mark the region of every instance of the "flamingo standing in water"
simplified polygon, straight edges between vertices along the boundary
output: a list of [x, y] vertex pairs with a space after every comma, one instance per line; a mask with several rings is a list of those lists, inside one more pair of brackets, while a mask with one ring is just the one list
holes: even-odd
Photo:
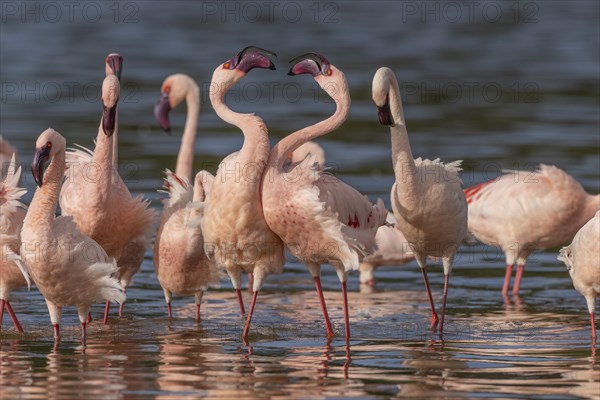
[[[389, 68], [383, 67], [377, 70], [373, 79], [372, 93], [373, 101], [377, 105], [380, 124], [390, 126], [392, 146], [392, 159], [396, 180], [391, 191], [391, 203], [398, 226], [408, 241], [422, 272], [432, 312], [431, 325], [432, 330], [439, 323], [439, 332], [443, 333], [443, 327], [447, 297], [449, 277], [452, 269], [453, 261], [459, 245], [467, 236], [467, 202], [459, 180], [460, 161], [445, 164], [437, 159], [433, 161], [419, 158], [413, 159], [406, 128], [398, 83], [395, 75]], [[427, 276], [426, 266], [427, 256], [441, 257], [444, 269], [444, 287], [441, 319], [438, 320]]]
[[209, 191], [214, 178], [207, 171], [201, 171], [196, 175], [194, 185], [191, 185], [196, 129], [200, 106], [200, 96], [198, 86], [192, 78], [183, 74], [175, 74], [166, 78], [162, 85], [160, 97], [155, 107], [155, 115], [160, 125], [165, 131], [170, 132], [169, 111], [185, 99], [187, 104], [187, 117], [176, 165], [175, 174], [167, 169], [165, 181], [169, 196], [164, 203], [159, 229], [155, 240], [154, 251], [154, 263], [157, 276], [165, 295], [169, 318], [172, 318], [171, 303], [172, 293], [195, 296], [196, 312], [196, 321], [200, 321], [200, 307], [203, 293], [209, 285], [216, 285], [221, 277], [214, 262], [208, 259], [203, 248], [203, 238], [200, 221], [205, 199], [205, 192]]
[[316, 155], [312, 155], [299, 162], [289, 163], [287, 157], [305, 142], [333, 131], [346, 120], [350, 105], [350, 97], [345, 75], [322, 56], [315, 53], [309, 53], [291, 60], [296, 63], [290, 70], [289, 75], [310, 74], [336, 103], [336, 111], [332, 116], [323, 121], [295, 132], [282, 139], [271, 150], [268, 166], [263, 175], [262, 186], [262, 198], [264, 215], [269, 226], [284, 242], [292, 254], [305, 264], [313, 276], [324, 316], [328, 336], [334, 335], [329, 319], [320, 281], [320, 265], [327, 262], [334, 266], [342, 285], [346, 339], [350, 338], [346, 282], [349, 271], [358, 269], [362, 257], [375, 249], [375, 235], [378, 227], [384, 223], [386, 211], [382, 201], [378, 200], [377, 205], [372, 205], [367, 198], [350, 186], [326, 173], [316, 161]]
[[17, 288], [26, 286], [30, 287], [30, 280], [26, 268], [20, 259], [21, 231], [27, 208], [20, 200], [26, 190], [19, 187], [21, 172], [21, 167], [16, 165], [16, 153], [13, 153], [11, 161], [6, 164], [6, 171], [0, 183], [0, 207], [2, 211], [0, 215], [0, 325], [1, 328], [4, 309], [8, 311], [16, 330], [20, 333], [24, 332], [10, 304], [10, 293]]
[[242, 130], [244, 141], [241, 150], [228, 156], [220, 164], [205, 207], [202, 228], [204, 235], [206, 252], [215, 259], [218, 266], [227, 272], [236, 291], [242, 314], [244, 310], [241, 294], [241, 276], [243, 272], [253, 273], [253, 298], [245, 325], [242, 337], [247, 338], [258, 293], [267, 275], [281, 272], [284, 264], [284, 246], [278, 236], [270, 230], [264, 219], [260, 195], [260, 183], [262, 174], [269, 156], [269, 142], [267, 128], [261, 118], [253, 114], [243, 114], [232, 111], [224, 104], [224, 97], [229, 88], [245, 76], [253, 68], [276, 69], [268, 57], [275, 54], [259, 48], [251, 46], [241, 51], [238, 55], [218, 66], [214, 71], [211, 84], [210, 99], [213, 107], [218, 116], [226, 122], [236, 126]]
[[[145, 250], [149, 244], [156, 212], [149, 208], [149, 203], [142, 196], [132, 197], [128, 189], [115, 168], [116, 160], [113, 156], [116, 146], [112, 137], [118, 128], [117, 108], [109, 109], [105, 107], [103, 113], [103, 121], [112, 120], [114, 124], [100, 126], [96, 141], [96, 147], [94, 151], [83, 148], [68, 150], [66, 160], [68, 167], [67, 178], [60, 194], [60, 205], [63, 215], [72, 216], [79, 229], [100, 244], [110, 257], [116, 258], [118, 266], [117, 275], [123, 289], [130, 285], [133, 275], [139, 270]], [[119, 84], [118, 79], [120, 75], [122, 59], [119, 55], [113, 54], [107, 57], [107, 78], [112, 76], [116, 85], [110, 89], [119, 92]], [[108, 321], [109, 301], [105, 306], [104, 324]]]
[[[21, 237], [22, 241], [21, 255], [36, 285], [46, 300], [56, 340], [60, 338], [59, 325], [63, 306], [77, 306], [80, 321], [82, 325], [82, 336], [85, 340], [87, 318], [91, 304], [105, 300], [122, 302], [125, 297], [118, 282], [112, 275], [116, 271], [116, 266], [99, 244], [80, 232], [71, 217], [54, 217], [65, 170], [65, 139], [53, 129], [47, 129], [39, 137], [36, 143], [36, 151], [32, 164], [32, 172], [38, 186], [24, 221]], [[117, 100], [112, 96], [102, 97], [106, 108], [113, 110]], [[115, 123], [109, 111], [103, 119], [102, 125], [109, 128]], [[44, 173], [44, 168], [48, 160], [52, 161]]]
[[575, 288], [586, 300], [591, 322], [592, 338], [595, 343], [597, 337], [594, 316], [596, 299], [600, 294], [600, 211], [597, 211], [595, 215], [578, 231], [570, 245], [561, 249], [558, 259], [562, 261], [566, 264]]
[[506, 263], [506, 270], [502, 293], [505, 297], [508, 292], [514, 264], [518, 265], [513, 286], [513, 294], [518, 295], [527, 258], [535, 250], [560, 246], [571, 240], [576, 233], [596, 212], [600, 206], [600, 195], [589, 195], [576, 180], [557, 167], [541, 164], [537, 171], [507, 171], [496, 179], [481, 183], [465, 190], [468, 203], [469, 230], [483, 243], [500, 248], [505, 253]]

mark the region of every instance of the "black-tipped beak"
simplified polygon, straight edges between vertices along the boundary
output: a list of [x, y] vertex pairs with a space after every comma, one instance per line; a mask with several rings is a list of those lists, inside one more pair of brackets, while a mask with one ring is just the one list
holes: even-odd
[[41, 187], [43, 183], [43, 177], [45, 165], [49, 158], [50, 152], [50, 147], [46, 146], [37, 149], [33, 159], [31, 166], [32, 173], [35, 181], [38, 186]]
[[155, 105], [154, 110], [154, 115], [161, 128], [168, 134], [171, 134], [170, 122], [169, 117], [169, 111], [171, 110], [168, 93], [162, 92], [160, 96]]
[[103, 104], [102, 126], [105, 134], [110, 137], [114, 133], [115, 129], [116, 121], [116, 116], [117, 102], [113, 107], [108, 107]]
[[123, 58], [120, 54], [112, 53], [107, 57], [106, 61], [110, 67], [114, 72], [120, 82], [123, 63]]
[[238, 60], [236, 68], [246, 73], [255, 68], [275, 70], [276, 69], [274, 63], [268, 58], [269, 56], [276, 57], [275, 53], [253, 46], [249, 46], [240, 52], [237, 56]]
[[381, 124], [383, 125], [392, 127], [395, 126], [395, 122], [392, 115], [390, 107], [389, 99], [389, 95], [386, 99], [385, 104], [382, 106], [377, 106], [378, 112], [378, 117]]

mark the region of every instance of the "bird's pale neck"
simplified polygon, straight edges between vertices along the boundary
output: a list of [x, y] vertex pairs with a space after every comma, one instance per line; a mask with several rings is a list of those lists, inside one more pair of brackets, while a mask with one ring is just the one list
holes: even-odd
[[[212, 106], [219, 117], [226, 122], [241, 129], [244, 136], [244, 142], [239, 152], [238, 159], [241, 164], [252, 163], [265, 165], [269, 156], [269, 149], [270, 145], [269, 141], [267, 128], [262, 119], [254, 114], [247, 114], [235, 112], [228, 107], [224, 102], [224, 97], [229, 88], [245, 75], [241, 75], [236, 79], [226, 83], [215, 81], [211, 82], [211, 89], [210, 98]], [[256, 166], [262, 171], [261, 165]]]
[[179, 178], [187, 177], [190, 182], [192, 182], [193, 164], [195, 145], [195, 141], [197, 130], [197, 124], [200, 108], [199, 94], [197, 89], [196, 91], [190, 90], [186, 96], [187, 112], [186, 121], [178, 155], [175, 173]]
[[118, 121], [119, 123], [118, 116], [118, 105], [117, 108], [115, 115], [115, 127], [114, 132], [112, 136], [112, 164], [115, 169], [118, 170], [118, 143], [119, 145], [118, 138]]
[[269, 161], [269, 166], [274, 166], [280, 170], [283, 166], [288, 158], [289, 154], [291, 154], [299, 147], [303, 144], [318, 137], [322, 136], [336, 129], [344, 123], [348, 116], [351, 100], [345, 78], [342, 73], [336, 70], [340, 75], [339, 84], [335, 85], [335, 93], [330, 94], [336, 105], [336, 110], [330, 117], [317, 123], [297, 131], [285, 137], [276, 144], [271, 151]]
[[[94, 165], [93, 172], [98, 174], [97, 179], [99, 183], [103, 182], [107, 185], [112, 181], [114, 172], [117, 170], [113, 167], [113, 138], [114, 132], [112, 136], [105, 135], [101, 121], [99, 128], [98, 134], [96, 138], [96, 145], [92, 159]], [[115, 126], [115, 134], [116, 132], [116, 124]]]
[[58, 151], [51, 161], [43, 175], [42, 186], [37, 188], [34, 195], [23, 225], [34, 223], [46, 225], [50, 223], [55, 217], [56, 208], [58, 204], [60, 191], [63, 183], [66, 164], [65, 161], [65, 150]]
[[587, 194], [586, 198], [586, 202], [584, 212], [583, 214], [586, 221], [594, 217], [596, 213], [600, 210], [600, 194], [592, 195]]

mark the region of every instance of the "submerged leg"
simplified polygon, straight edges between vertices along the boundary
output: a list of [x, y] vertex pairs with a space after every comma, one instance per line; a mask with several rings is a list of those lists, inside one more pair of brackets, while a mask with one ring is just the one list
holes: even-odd
[[245, 325], [242, 336], [243, 339], [247, 339], [249, 333], [250, 327], [251, 322], [255, 306], [258, 293], [258, 291], [254, 291], [254, 292], [249, 312]]
[[521, 281], [523, 275], [524, 269], [524, 264], [519, 264], [521, 265], [518, 265], [514, 283], [513, 288], [513, 295], [518, 295], [520, 289]]
[[594, 311], [590, 312], [590, 316], [592, 333], [592, 339], [595, 341], [597, 337], [596, 332], [595, 322], [594, 315]]
[[350, 331], [349, 316], [348, 307], [347, 292], [346, 281], [342, 281], [342, 289], [344, 308], [345, 332], [346, 330], [346, 342], [348, 343], [350, 339]]
[[507, 265], [506, 267], [506, 271], [502, 291], [502, 293], [505, 297], [508, 293], [513, 267], [513, 265]]
[[447, 300], [448, 286], [449, 278], [449, 274], [445, 274], [444, 278], [444, 282], [443, 301], [442, 306], [441, 317], [439, 326], [439, 330], [440, 334], [443, 333], [443, 329], [445, 314], [446, 304]]
[[197, 323], [200, 322], [200, 308], [202, 300], [203, 294], [203, 292], [201, 291], [195, 294], [195, 298], [196, 312], [195, 319]]
[[171, 305], [172, 293], [168, 290], [164, 288], [163, 289], [165, 300], [167, 305], [168, 317], [170, 320], [172, 317], [172, 310]]
[[110, 302], [107, 300], [105, 304], [105, 310], [103, 322], [105, 325], [108, 324], [108, 318], [110, 307]]
[[437, 324], [439, 320], [438, 316], [435, 310], [435, 307], [430, 287], [427, 274], [426, 268], [421, 268], [421, 270], [424, 281], [426, 288], [427, 293], [430, 304], [432, 314], [431, 318], [431, 322], [430, 329], [434, 329]]

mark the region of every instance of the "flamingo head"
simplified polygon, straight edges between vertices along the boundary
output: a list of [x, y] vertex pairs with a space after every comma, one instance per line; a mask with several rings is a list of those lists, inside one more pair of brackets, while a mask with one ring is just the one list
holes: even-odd
[[105, 134], [110, 137], [114, 133], [116, 125], [116, 111], [120, 93], [120, 87], [118, 78], [114, 75], [109, 75], [105, 77], [102, 88], [102, 100], [103, 106], [102, 127]]
[[31, 166], [33, 176], [36, 183], [40, 188], [42, 186], [43, 182], [44, 169], [50, 159], [60, 151], [64, 151], [66, 144], [66, 140], [57, 132], [51, 128], [47, 128], [38, 138], [36, 142], [36, 149]]
[[111, 53], [105, 59], [106, 63], [105, 68], [106, 75], [115, 74], [120, 81], [121, 75], [123, 62], [123, 58], [120, 54], [116, 53]]
[[305, 53], [289, 61], [294, 64], [289, 70], [288, 75], [294, 75], [307, 74], [311, 75], [314, 79], [327, 94], [337, 102], [342, 101], [347, 102], [349, 107], [350, 100], [347, 82], [344, 73], [333, 65], [323, 56], [317, 53]]
[[245, 74], [254, 68], [258, 68], [274, 70], [276, 69], [274, 63], [268, 58], [271, 56], [276, 58], [276, 54], [267, 50], [254, 46], [248, 46], [238, 53], [236, 56], [222, 64], [222, 68], [228, 70], [238, 70]]
[[373, 78], [372, 91], [372, 98], [378, 110], [378, 117], [381, 124], [387, 126], [395, 127], [395, 122], [391, 111], [389, 95], [391, 87], [390, 80], [394, 73], [387, 67], [382, 67], [377, 70]]
[[199, 102], [199, 89], [197, 84], [190, 76], [183, 74], [173, 74], [166, 78], [162, 84], [160, 96], [155, 105], [154, 110], [154, 115], [159, 125], [167, 134], [171, 134], [169, 115], [170, 110], [174, 108], [182, 102], [189, 95], [195, 96], [197, 102]]

